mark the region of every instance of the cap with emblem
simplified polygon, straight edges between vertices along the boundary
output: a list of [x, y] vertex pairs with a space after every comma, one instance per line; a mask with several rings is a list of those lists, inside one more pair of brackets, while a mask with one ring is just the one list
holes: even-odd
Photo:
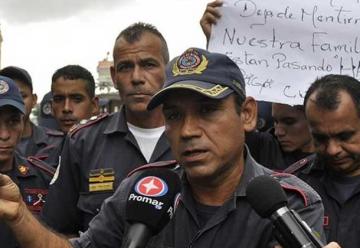
[[9, 66], [0, 70], [0, 75], [8, 77], [14, 80], [18, 80], [22, 82], [32, 89], [33, 89], [31, 76], [30, 75], [25, 69], [15, 66]]
[[25, 108], [23, 100], [18, 88], [14, 81], [8, 77], [0, 76], [0, 107], [6, 106], [7, 105], [12, 106], [16, 108], [25, 115]]
[[245, 97], [245, 85], [243, 76], [238, 66], [230, 58], [223, 54], [210, 52], [199, 48], [189, 48], [181, 55], [172, 60], [168, 65], [166, 69], [166, 79], [164, 83], [163, 89], [153, 96], [147, 107], [150, 111], [151, 110], [163, 103], [164, 97], [168, 95], [168, 93], [178, 89], [186, 89], [195, 91], [205, 96], [216, 99], [222, 99], [233, 93], [241, 95]]
[[39, 125], [47, 128], [56, 130], [60, 129], [59, 126], [58, 122], [57, 122], [52, 113], [51, 101], [52, 99], [52, 94], [53, 93], [49, 92], [47, 93], [46, 93], [41, 101], [40, 106], [40, 114], [38, 117], [38, 123]]

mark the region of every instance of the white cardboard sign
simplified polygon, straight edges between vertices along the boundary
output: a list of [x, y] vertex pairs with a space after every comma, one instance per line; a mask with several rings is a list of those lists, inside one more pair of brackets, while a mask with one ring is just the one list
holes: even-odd
[[236, 62], [243, 72], [246, 85], [247, 95], [253, 96], [258, 100], [262, 100], [292, 104], [302, 104], [303, 98], [309, 85], [318, 77], [328, 74], [345, 74], [360, 79], [360, 0], [226, 0], [221, 8], [222, 16], [218, 22], [213, 28], [209, 44], [209, 50], [226, 54]]

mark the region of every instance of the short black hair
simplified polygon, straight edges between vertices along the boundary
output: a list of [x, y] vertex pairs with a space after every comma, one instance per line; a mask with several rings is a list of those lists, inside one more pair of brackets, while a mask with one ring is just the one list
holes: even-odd
[[53, 85], [55, 81], [61, 77], [68, 80], [74, 80], [81, 79], [85, 81], [86, 83], [86, 89], [90, 98], [96, 97], [95, 96], [95, 81], [90, 71], [79, 65], [68, 65], [63, 67], [56, 70], [52, 77], [52, 85]]
[[120, 32], [115, 41], [114, 52], [113, 50], [114, 62], [115, 60], [115, 53], [116, 43], [120, 38], [124, 38], [127, 42], [131, 44], [139, 40], [143, 34], [147, 32], [151, 33], [155, 35], [161, 40], [162, 46], [162, 55], [165, 62], [166, 63], [170, 62], [169, 61], [169, 52], [166, 40], [156, 27], [150, 24], [145, 23], [141, 22], [137, 22], [127, 27], [127, 28]]
[[23, 83], [28, 86], [31, 90], [32, 93], [33, 91], [32, 79], [30, 75], [25, 69], [15, 66], [9, 66], [0, 70], [0, 74], [1, 76], [5, 76], [14, 80], [17, 80]]
[[337, 109], [340, 103], [339, 94], [342, 91], [344, 91], [350, 95], [356, 108], [359, 118], [360, 116], [360, 82], [356, 79], [352, 77], [345, 75], [330, 74], [317, 79], [313, 82], [307, 91], [304, 100], [304, 107], [305, 107], [311, 95], [316, 92], [315, 104], [319, 107], [324, 109], [333, 111]]

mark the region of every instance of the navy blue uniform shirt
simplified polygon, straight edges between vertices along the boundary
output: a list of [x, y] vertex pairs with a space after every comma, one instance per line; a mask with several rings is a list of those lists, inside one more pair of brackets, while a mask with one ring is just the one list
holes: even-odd
[[[316, 157], [312, 157], [311, 159], [306, 161], [307, 163], [297, 170], [294, 173], [317, 191], [321, 197], [324, 205], [324, 217], [323, 221], [324, 229], [328, 241], [335, 241], [339, 243], [342, 248], [351, 248], [360, 247], [360, 217], [359, 213], [360, 207], [360, 181], [352, 190], [352, 192], [348, 192], [347, 198], [344, 202], [340, 194], [337, 194], [334, 183], [339, 180], [335, 177], [341, 177], [332, 172], [330, 168], [328, 168]], [[360, 178], [358, 177], [353, 180], [360, 180]], [[339, 183], [337, 187], [342, 187]]]
[[[26, 157], [30, 156], [34, 156], [44, 161], [49, 165], [54, 166], [52, 167], [57, 167], [62, 148], [65, 135], [61, 131], [48, 129], [44, 127], [39, 126], [32, 124], [32, 136], [21, 140], [17, 147], [17, 149], [22, 156]], [[26, 142], [26, 144], [22, 146], [21, 142]]]
[[[224, 203], [207, 222], [204, 226], [201, 226], [196, 212], [196, 204], [192, 196], [190, 186], [183, 175], [182, 179], [183, 189], [181, 198], [174, 217], [166, 227], [157, 235], [151, 239], [146, 247], [151, 248], [243, 248], [270, 248], [276, 243], [272, 234], [272, 225], [270, 220], [261, 218], [251, 207], [246, 198], [246, 186], [252, 178], [262, 175], [271, 175], [280, 182], [287, 194], [289, 204], [289, 208], [296, 210], [312, 229], [318, 233], [324, 239], [322, 227], [323, 209], [320, 197], [313, 189], [293, 175], [282, 173], [276, 173], [256, 163], [249, 153], [246, 157], [244, 170], [239, 184], [231, 199]], [[78, 238], [70, 241], [75, 248], [106, 248], [121, 247], [123, 236], [129, 226], [125, 221], [127, 197], [136, 178], [137, 174], [135, 173], [122, 183], [112, 197], [106, 200], [100, 212], [91, 222], [87, 231]]]
[[[99, 212], [102, 202], [113, 193], [122, 180], [126, 177], [129, 172], [138, 167], [147, 163], [134, 137], [127, 127], [124, 108], [122, 111], [111, 115], [105, 114], [82, 125], [70, 133], [66, 139], [61, 157], [60, 167], [57, 180], [51, 185], [47, 202], [42, 214], [42, 219], [51, 227], [60, 233], [69, 234], [76, 234], [80, 231], [84, 231], [88, 228], [88, 224], [93, 217]], [[151, 157], [150, 162], [173, 159], [172, 157], [169, 144], [164, 134], [162, 134]]]
[[[15, 153], [15, 158], [14, 165], [12, 170], [6, 173], [18, 186], [20, 190], [22, 197], [28, 208], [33, 214], [38, 215], [44, 205], [48, 191], [48, 188], [50, 181], [54, 174], [55, 170], [51, 167], [43, 162], [34, 158], [25, 159], [17, 153]], [[0, 248], [19, 248], [15, 238], [12, 233], [10, 229], [4, 222], [0, 221]]]

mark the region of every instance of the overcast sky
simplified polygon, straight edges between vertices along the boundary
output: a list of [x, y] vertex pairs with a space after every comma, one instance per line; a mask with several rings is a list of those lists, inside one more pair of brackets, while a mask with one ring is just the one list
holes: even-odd
[[40, 101], [43, 95], [50, 90], [51, 77], [55, 70], [67, 64], [79, 64], [90, 70], [97, 79], [96, 68], [98, 61], [106, 57], [107, 52], [111, 52], [114, 40], [118, 33], [132, 23], [139, 21], [151, 23], [157, 27], [167, 40], [171, 57], [179, 55], [185, 49], [192, 46], [205, 48], [205, 39], [200, 28], [199, 21], [205, 9], [208, 0], [75, 0], [0, 0], [0, 21], [3, 38], [1, 66], [16, 65], [28, 70], [33, 79], [34, 89], [38, 95]]

